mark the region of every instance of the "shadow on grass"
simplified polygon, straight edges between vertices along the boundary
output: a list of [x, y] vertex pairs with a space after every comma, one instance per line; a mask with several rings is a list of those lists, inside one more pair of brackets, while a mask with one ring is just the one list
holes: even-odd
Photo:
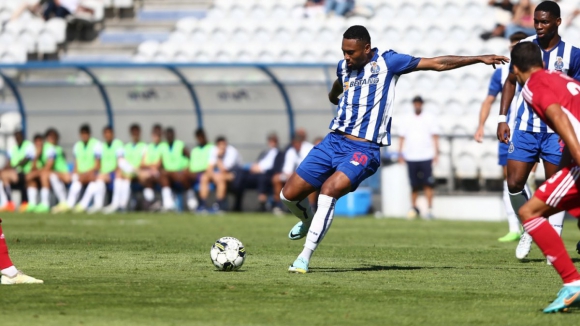
[[411, 266], [398, 266], [394, 265], [386, 266], [372, 265], [360, 267], [352, 268], [310, 268], [309, 272], [333, 273], [348, 272], [364, 272], [387, 271], [406, 271], [411, 270], [434, 269], [453, 269], [456, 267], [433, 267]]
[[[529, 263], [546, 262], [546, 261], [545, 257], [544, 259], [524, 259], [520, 261], [523, 263]], [[580, 262], [580, 258], [571, 258], [571, 259], [573, 263], [577, 263]]]

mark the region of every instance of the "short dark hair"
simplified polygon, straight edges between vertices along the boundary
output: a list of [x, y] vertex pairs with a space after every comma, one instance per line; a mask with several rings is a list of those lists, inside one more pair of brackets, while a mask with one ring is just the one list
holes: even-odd
[[227, 142], [226, 137], [224, 136], [218, 136], [216, 139], [216, 144], [222, 142]]
[[154, 124], [152, 127], [153, 132], [155, 130], [162, 130], [162, 128], [161, 124]]
[[49, 127], [45, 132], [45, 137], [47, 137], [51, 134], [55, 134], [58, 138], [58, 133], [56, 129], [52, 127]]
[[40, 139], [41, 141], [44, 138], [42, 134], [38, 133], [34, 135], [33, 140], [34, 141], [36, 141]]
[[91, 134], [91, 129], [89, 124], [85, 124], [81, 125], [81, 126], [79, 130], [80, 133], [86, 133]]
[[366, 43], [371, 43], [371, 39], [370, 35], [368, 31], [364, 26], [358, 25], [353, 25], [346, 30], [343, 35], [344, 40], [345, 39], [352, 39], [359, 40]]
[[198, 137], [202, 137], [206, 138], [206, 136], [205, 132], [203, 128], [197, 128], [194, 133], [195, 136]]
[[522, 42], [515, 45], [511, 53], [511, 60], [513, 65], [523, 72], [529, 71], [533, 67], [543, 67], [542, 53], [538, 45], [532, 42]]
[[102, 129], [103, 132], [108, 131], [114, 132], [113, 131], [113, 127], [109, 125], [105, 125], [107, 126], [103, 127], [103, 131]]
[[561, 12], [560, 7], [556, 2], [547, 0], [549, 1], [544, 1], [539, 4], [535, 9], [535, 12], [541, 11], [550, 13], [551, 16], [555, 18], [560, 18], [561, 16]]
[[170, 127], [167, 127], [165, 130], [166, 133], [175, 133], [175, 132], [174, 128]]
[[141, 129], [140, 125], [136, 123], [134, 123], [130, 125], [129, 130], [131, 131], [136, 130], [140, 131]]
[[528, 37], [528, 36], [526, 33], [522, 32], [515, 32], [509, 36], [509, 40], [511, 43], [516, 42], [518, 42]]

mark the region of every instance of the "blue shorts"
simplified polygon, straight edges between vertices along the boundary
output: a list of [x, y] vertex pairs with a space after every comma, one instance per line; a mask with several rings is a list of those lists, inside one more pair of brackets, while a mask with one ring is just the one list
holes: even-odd
[[499, 142], [498, 149], [498, 165], [502, 166], [506, 166], [507, 165], [508, 153], [509, 145], [502, 142]]
[[300, 165], [296, 171], [298, 175], [315, 188], [320, 189], [325, 181], [336, 171], [341, 171], [348, 177], [351, 183], [351, 187], [350, 191], [354, 191], [360, 184], [364, 180], [375, 173], [380, 165], [380, 146], [375, 143], [351, 140], [340, 134], [332, 132], [325, 137], [321, 143], [314, 147]]
[[407, 165], [409, 177], [412, 189], [415, 191], [417, 191], [426, 186], [433, 187], [435, 183], [432, 173], [432, 168], [433, 160], [427, 160], [425, 161], [406, 161]]
[[508, 150], [508, 159], [518, 161], [529, 163], [539, 162], [539, 158], [554, 165], [559, 165], [562, 153], [562, 148], [559, 140], [559, 136], [555, 133], [536, 133], [518, 130], [515, 130], [512, 137]]

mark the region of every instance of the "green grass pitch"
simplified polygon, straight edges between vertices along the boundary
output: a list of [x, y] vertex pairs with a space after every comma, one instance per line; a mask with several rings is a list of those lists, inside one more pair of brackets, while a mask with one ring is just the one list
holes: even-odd
[[[216, 216], [128, 214], [111, 216], [85, 215], [3, 215], [3, 226], [14, 262], [27, 273], [45, 280], [45, 284], [37, 286], [0, 286], [0, 325], [397, 325], [579, 325], [580, 311], [546, 316], [540, 312], [555, 296], [560, 287], [560, 280], [535, 246], [527, 262], [518, 262], [514, 256], [515, 243], [501, 244], [495, 240], [507, 230], [504, 223], [417, 221], [366, 218], [350, 219], [336, 218], [331, 230], [311, 262], [311, 273], [305, 275], [289, 274], [286, 270], [301, 249], [302, 241], [290, 242], [286, 235], [297, 219], [254, 214]], [[247, 248], [248, 256], [241, 272], [215, 272], [208, 253], [214, 240], [223, 236], [238, 237]], [[580, 233], [573, 222], [567, 222], [564, 230], [565, 242], [573, 258], [579, 258], [574, 249]]]

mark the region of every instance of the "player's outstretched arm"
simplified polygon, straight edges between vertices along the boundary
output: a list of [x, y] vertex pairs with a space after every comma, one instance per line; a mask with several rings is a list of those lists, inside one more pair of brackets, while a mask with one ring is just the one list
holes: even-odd
[[546, 110], [546, 116], [554, 127], [554, 131], [559, 135], [564, 142], [568, 151], [576, 163], [580, 165], [580, 144], [574, 129], [566, 113], [564, 112], [559, 104], [556, 103], [549, 106]]
[[343, 92], [343, 91], [341, 83], [339, 79], [336, 79], [334, 83], [333, 84], [332, 88], [328, 95], [330, 102], [334, 104], [334, 105], [338, 105], [339, 101], [338, 95], [339, 97]]
[[[514, 73], [509, 73], [505, 83], [502, 90], [502, 94], [500, 102], [500, 111], [499, 116], [503, 117], [507, 116], [508, 111], [511, 105], [513, 98], [515, 94], [517, 80]], [[498, 120], [497, 137], [499, 141], [508, 144], [510, 137], [510, 129], [507, 122], [499, 122]]]
[[479, 63], [483, 63], [487, 65], [492, 65], [494, 69], [496, 65], [504, 64], [510, 61], [507, 57], [495, 55], [483, 55], [479, 56], [443, 56], [432, 58], [422, 58], [414, 71], [426, 70], [441, 71], [445, 71]]
[[477, 130], [473, 138], [478, 142], [482, 142], [484, 135], [484, 127], [490, 113], [491, 108], [494, 101], [496, 97], [492, 95], [487, 95], [484, 101], [482, 102], [479, 115], [479, 121]]

